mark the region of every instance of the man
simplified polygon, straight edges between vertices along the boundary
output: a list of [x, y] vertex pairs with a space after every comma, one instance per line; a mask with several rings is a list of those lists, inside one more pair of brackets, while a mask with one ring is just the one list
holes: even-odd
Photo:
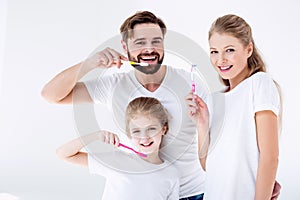
[[[130, 100], [139, 96], [148, 96], [158, 98], [170, 114], [170, 128], [168, 134], [164, 136], [163, 142], [161, 148], [161, 157], [173, 163], [180, 173], [180, 199], [203, 199], [205, 174], [199, 163], [196, 128], [188, 116], [185, 101], [186, 95], [191, 91], [190, 74], [184, 70], [162, 65], [164, 56], [164, 39], [166, 31], [166, 27], [163, 21], [150, 12], [145, 11], [139, 12], [128, 18], [122, 25], [120, 29], [122, 36], [121, 44], [123, 49], [128, 56], [128, 59], [120, 53], [111, 48], [107, 48], [93, 55], [85, 61], [67, 69], [55, 76], [43, 89], [42, 96], [50, 102], [64, 104], [87, 102], [93, 103], [96, 102], [105, 103], [110, 106], [117, 123], [123, 124], [125, 108]], [[85, 82], [78, 82], [85, 74], [94, 69], [99, 68], [103, 69], [114, 67], [120, 68], [126, 61], [133, 61], [139, 63], [145, 63], [141, 65], [133, 64], [134, 69], [130, 72], [122, 73], [99, 77], [98, 79]], [[204, 83], [199, 77], [195, 77], [197, 95], [198, 94], [207, 104], [209, 92]], [[72, 94], [76, 89], [76, 99], [73, 99]]]

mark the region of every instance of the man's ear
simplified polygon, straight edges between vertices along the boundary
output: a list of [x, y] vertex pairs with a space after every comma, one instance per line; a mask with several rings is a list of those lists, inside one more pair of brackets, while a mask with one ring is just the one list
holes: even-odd
[[128, 50], [127, 45], [125, 41], [121, 40], [121, 42], [122, 48], [126, 56], [128, 54]]

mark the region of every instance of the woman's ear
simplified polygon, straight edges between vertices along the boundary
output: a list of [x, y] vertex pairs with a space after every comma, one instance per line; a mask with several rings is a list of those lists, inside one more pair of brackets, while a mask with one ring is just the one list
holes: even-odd
[[253, 44], [254, 43], [250, 42], [247, 47], [248, 58], [252, 55], [253, 51]]

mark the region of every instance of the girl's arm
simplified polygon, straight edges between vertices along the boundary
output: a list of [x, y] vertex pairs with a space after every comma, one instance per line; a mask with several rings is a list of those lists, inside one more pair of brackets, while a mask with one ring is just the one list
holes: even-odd
[[209, 113], [208, 108], [205, 102], [197, 95], [190, 93], [186, 98], [186, 100], [188, 108], [188, 114], [192, 121], [196, 124], [197, 128], [198, 136], [198, 154], [200, 162], [201, 165], [204, 170], [206, 170], [206, 161], [209, 144], [210, 140], [209, 139]]
[[278, 164], [279, 147], [278, 146], [278, 133], [277, 116], [271, 111], [260, 111], [255, 114], [256, 129], [257, 135], [257, 141], [260, 154], [258, 169], [256, 181], [256, 185], [255, 200], [270, 200], [271, 198], [276, 176]]
[[111, 144], [118, 146], [119, 144], [119, 140], [118, 136], [114, 134], [107, 131], [97, 131], [99, 132], [92, 133], [75, 139], [59, 147], [56, 151], [57, 156], [61, 159], [69, 162], [75, 164], [83, 166], [88, 166], [88, 158], [87, 153], [79, 151], [83, 148], [83, 147], [97, 140], [101, 140], [103, 142]]

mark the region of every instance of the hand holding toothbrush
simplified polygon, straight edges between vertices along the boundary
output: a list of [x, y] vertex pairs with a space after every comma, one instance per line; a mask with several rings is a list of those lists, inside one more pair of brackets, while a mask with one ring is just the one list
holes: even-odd
[[121, 62], [124, 61], [128, 61], [128, 58], [123, 55], [115, 50], [108, 47], [103, 50], [96, 53], [90, 57], [85, 61], [85, 64], [91, 68], [98, 68], [96, 67], [102, 68], [106, 68], [115, 67], [120, 68], [123, 63]]
[[120, 141], [117, 135], [108, 131], [101, 131], [101, 135], [100, 138], [102, 142], [109, 144], [111, 144], [117, 147], [122, 147], [128, 149], [132, 151], [138, 155], [142, 157], [147, 157], [147, 155], [143, 153], [137, 151], [132, 148], [121, 143], [120, 142]]
[[98, 68], [96, 67], [105, 68], [115, 67], [119, 68], [122, 66], [123, 62], [128, 62], [132, 65], [141, 66], [147, 66], [150, 64], [144, 63], [140, 63], [132, 61], [129, 61], [128, 58], [113, 49], [109, 48], [107, 48], [103, 50], [96, 53], [90, 57], [86, 60], [86, 64], [91, 68]]

